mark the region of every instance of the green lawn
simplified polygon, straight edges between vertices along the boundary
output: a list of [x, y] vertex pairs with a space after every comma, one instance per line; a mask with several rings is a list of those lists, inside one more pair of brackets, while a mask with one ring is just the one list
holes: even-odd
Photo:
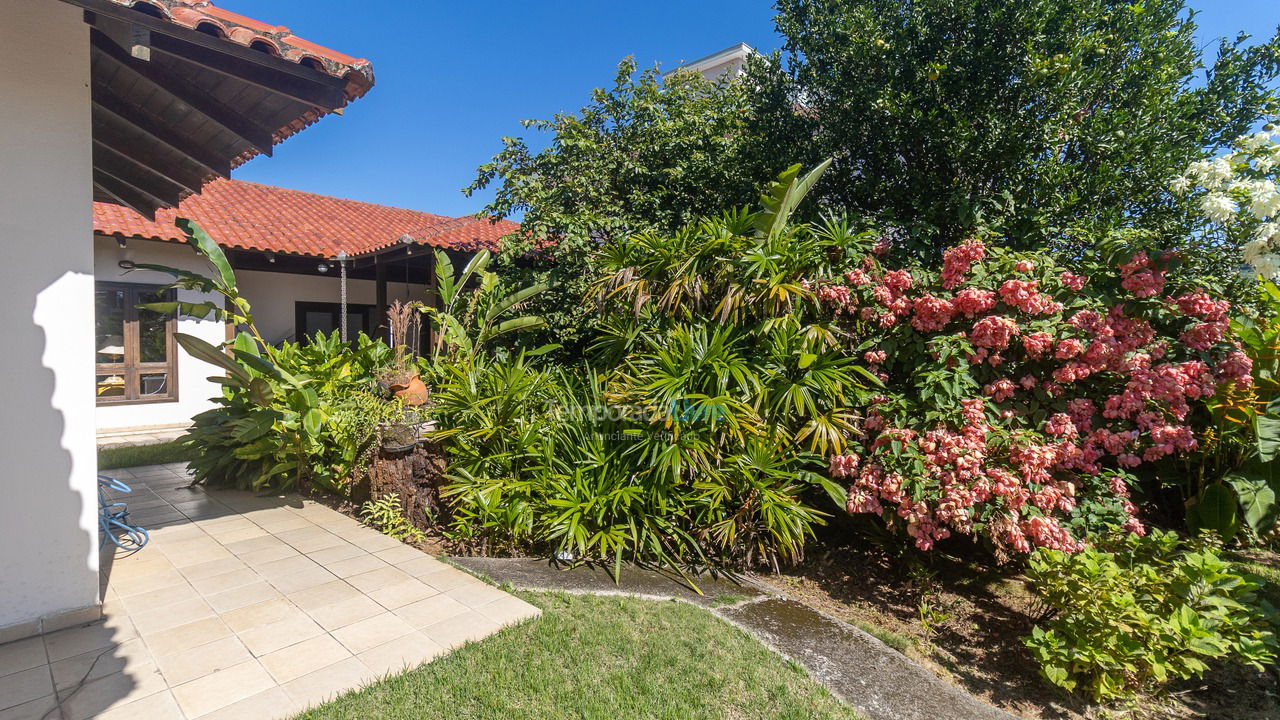
[[186, 461], [191, 459], [191, 451], [175, 441], [159, 444], [100, 449], [98, 451], [98, 471]]
[[426, 666], [347, 695], [298, 717], [320, 719], [381, 719], [468, 718], [501, 720], [564, 718], [761, 718], [856, 718], [855, 713], [805, 674], [742, 632], [701, 609], [683, 603], [600, 596], [580, 596], [555, 593], [517, 593], [545, 611], [541, 617], [462, 648]]

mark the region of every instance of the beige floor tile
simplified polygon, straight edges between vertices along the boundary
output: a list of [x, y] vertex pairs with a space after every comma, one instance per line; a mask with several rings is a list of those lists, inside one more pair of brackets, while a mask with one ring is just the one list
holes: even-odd
[[203, 563], [184, 568], [180, 571], [190, 581], [211, 577], [248, 568], [237, 556]]
[[46, 664], [47, 660], [42, 638], [37, 636], [5, 644], [0, 646], [0, 677]]
[[62, 693], [62, 709], [66, 720], [85, 720], [91, 717], [97, 717], [111, 710], [160, 692], [167, 691], [167, 684], [153, 663], [142, 667], [101, 677]]
[[263, 667], [254, 659], [174, 687], [173, 693], [182, 711], [190, 718], [197, 718], [272, 688], [276, 684]]
[[171, 691], [165, 690], [114, 708], [109, 711], [98, 716], [95, 720], [185, 720], [185, 716], [181, 711]]
[[[60, 717], [57, 713], [57, 698], [53, 695], [48, 695], [37, 699], [4, 709], [0, 709], [0, 720], [56, 720]], [[1, 706], [4, 701], [0, 701]]]
[[262, 580], [261, 576], [253, 570], [247, 567], [227, 573], [205, 578], [191, 580], [192, 586], [203, 595], [216, 594]]
[[220, 530], [210, 535], [225, 546], [228, 544], [261, 537], [270, 537], [268, 532], [255, 524], [246, 521], [245, 527], [240, 527], [234, 530], [224, 531]]
[[236, 588], [207, 596], [206, 600], [216, 613], [224, 613], [258, 603], [284, 597], [276, 589], [264, 580], [261, 580]]
[[137, 613], [131, 613], [130, 617], [139, 633], [145, 637], [169, 629], [214, 616], [214, 611], [201, 597], [191, 599], [175, 603], [155, 609]]
[[251, 567], [258, 568], [269, 563], [293, 557], [302, 557], [299, 552], [286, 544], [280, 543], [279, 545], [252, 551], [239, 555], [240, 559]]
[[393, 567], [388, 566], [346, 578], [346, 581], [358, 589], [366, 593], [413, 579], [409, 574]]
[[375, 616], [386, 612], [385, 608], [366, 596], [362, 595], [354, 598], [308, 611], [309, 615], [320, 625], [329, 632]]
[[313, 568], [286, 575], [266, 578], [280, 592], [287, 594], [303, 590], [337, 580], [337, 577], [323, 568], [317, 566]]
[[154, 663], [154, 659], [142, 638], [135, 638], [126, 642], [57, 661], [50, 668], [56, 691], [64, 691], [79, 684], [125, 670], [136, 671]]
[[220, 614], [223, 620], [234, 632], [243, 632], [253, 628], [279, 621], [287, 618], [297, 613], [297, 608], [285, 598], [277, 597]]
[[362, 686], [377, 676], [357, 658], [352, 657], [285, 683], [283, 687], [293, 701], [307, 707], [312, 707], [339, 695]]
[[339, 578], [346, 578], [382, 568], [389, 567], [386, 563], [370, 554], [361, 551], [362, 554], [352, 558], [327, 564], [326, 568]]
[[397, 674], [406, 670], [415, 668], [424, 663], [429, 662], [446, 651], [445, 649], [418, 631], [375, 647], [359, 654], [359, 659], [372, 671], [382, 676]]
[[231, 559], [235, 557], [232, 553], [219, 545], [216, 549], [187, 551], [182, 554], [168, 556], [174, 565], [180, 569], [184, 569], [188, 567], [218, 560]]
[[199, 720], [281, 720], [292, 717], [307, 707], [295, 702], [282, 687], [274, 687], [200, 717]]
[[350, 651], [357, 654], [410, 633], [416, 630], [409, 623], [390, 612], [386, 612], [333, 631], [332, 635]]
[[367, 555], [365, 551], [339, 538], [340, 544], [305, 553], [314, 561], [322, 565], [326, 565], [356, 557]]
[[54, 690], [48, 667], [44, 665], [34, 667], [0, 677], [0, 709], [6, 708], [25, 703], [53, 694]]
[[55, 662], [66, 658], [101, 649], [133, 639], [137, 634], [130, 623], [115, 628], [100, 623], [92, 625], [64, 630], [44, 636], [46, 650], [50, 661]]
[[429, 556], [415, 548], [402, 544], [402, 545], [384, 550], [374, 552], [373, 554], [380, 559], [390, 564], [395, 565], [414, 560], [425, 558], [429, 558]]
[[[180, 602], [193, 600], [199, 598], [200, 594], [186, 582], [124, 598], [119, 601], [122, 605], [131, 615], [149, 612]], [[104, 606], [104, 614], [107, 612]]]
[[264, 563], [256, 567], [257, 571], [269, 580], [318, 568], [319, 564], [302, 554], [296, 554], [282, 559]]
[[[252, 538], [224, 543], [225, 547], [235, 555], [240, 556], [259, 551], [283, 547], [288, 547], [287, 544], [268, 534], [263, 530], [263, 535]], [[261, 530], [256, 524], [252, 526]]]
[[404, 562], [394, 563], [398, 568], [418, 578], [450, 568], [448, 565], [434, 558], [425, 555]]
[[460, 602], [474, 609], [503, 598], [510, 596], [506, 593], [497, 588], [484, 584], [467, 584], [446, 591], [447, 594]]
[[349, 584], [339, 580], [329, 582], [289, 594], [285, 596], [293, 603], [304, 610], [311, 611], [325, 606], [359, 597], [364, 594]]
[[419, 629], [451, 619], [470, 612], [469, 608], [456, 600], [446, 595], [440, 594], [407, 605], [396, 610], [396, 614], [414, 627]]
[[139, 594], [188, 583], [176, 567], [159, 572], [138, 577], [119, 577], [114, 568], [108, 582], [123, 599], [133, 595]]
[[483, 585], [483, 582], [460, 570], [450, 567], [418, 577], [422, 581], [443, 592], [468, 585]]
[[323, 629], [307, 615], [299, 611], [285, 619], [238, 633], [240, 639], [250, 651], [257, 657], [282, 649], [324, 633]]
[[542, 612], [538, 608], [518, 598], [508, 595], [479, 607], [477, 612], [502, 625], [507, 625], [539, 616]]
[[416, 579], [412, 579], [375, 590], [368, 593], [369, 597], [390, 610], [394, 610], [414, 602], [439, 594], [439, 591]]
[[323, 531], [310, 537], [292, 541], [286, 541], [297, 550], [304, 553], [311, 553], [330, 548], [338, 547], [349, 544], [343, 539], [326, 531]]
[[167, 558], [160, 554], [147, 555], [139, 554], [125, 558], [116, 558], [111, 561], [109, 577], [117, 579], [132, 579], [167, 571], [175, 569], [173, 565]]
[[171, 688], [176, 686], [242, 663], [253, 657], [236, 636], [228, 636], [212, 642], [172, 654], [156, 658], [156, 663]]
[[352, 656], [350, 652], [329, 634], [323, 634], [262, 656], [259, 660], [277, 682], [282, 684]]
[[351, 531], [351, 536], [344, 538], [368, 552], [375, 552], [404, 546], [401, 542], [395, 539], [368, 528], [361, 528]]
[[213, 617], [186, 624], [148, 636], [145, 640], [148, 647], [155, 656], [169, 655], [212, 642], [233, 634], [219, 617]]
[[453, 649], [466, 643], [480, 640], [500, 629], [500, 625], [474, 610], [468, 610], [467, 612], [440, 623], [424, 627], [421, 632], [442, 647]]

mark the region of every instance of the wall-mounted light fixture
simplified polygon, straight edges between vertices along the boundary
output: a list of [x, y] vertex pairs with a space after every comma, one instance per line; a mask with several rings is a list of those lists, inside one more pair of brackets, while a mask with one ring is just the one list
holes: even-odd
[[117, 244], [120, 249], [127, 249], [127, 239], [123, 237], [117, 237]]
[[318, 264], [317, 268], [320, 273], [326, 273], [329, 268], [328, 263], [322, 262]]

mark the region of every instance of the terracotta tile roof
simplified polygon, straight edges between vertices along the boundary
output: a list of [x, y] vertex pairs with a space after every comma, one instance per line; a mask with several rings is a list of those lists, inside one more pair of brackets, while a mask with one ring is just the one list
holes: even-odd
[[[374, 75], [371, 63], [366, 59], [354, 58], [295, 36], [288, 27], [271, 25], [218, 8], [206, 0], [109, 0], [121, 6], [135, 8], [143, 6], [179, 26], [212, 34], [243, 46], [266, 48], [272, 54], [346, 80], [345, 91], [348, 102], [363, 97], [374, 84]], [[313, 108], [291, 123], [275, 131], [272, 140], [278, 143], [317, 122], [325, 113]], [[235, 159], [231, 165], [235, 167], [252, 158], [257, 153], [249, 152]]]
[[494, 223], [479, 217], [455, 218], [221, 178], [207, 184], [200, 195], [189, 196], [175, 209], [160, 209], [154, 222], [120, 205], [94, 202], [94, 232], [117, 237], [181, 242], [186, 240], [173, 223], [177, 216], [194, 219], [223, 247], [332, 258], [341, 250], [352, 256], [395, 245], [406, 234], [422, 245], [455, 250], [498, 249], [501, 237], [519, 230], [519, 225], [509, 221]]

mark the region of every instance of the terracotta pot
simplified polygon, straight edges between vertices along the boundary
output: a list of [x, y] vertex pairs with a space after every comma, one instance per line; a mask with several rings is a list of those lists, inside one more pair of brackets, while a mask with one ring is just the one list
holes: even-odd
[[429, 393], [427, 388], [419, 376], [414, 375], [403, 388], [395, 389], [398, 386], [393, 386], [395, 396], [401, 399], [404, 404], [410, 406], [420, 406], [426, 403], [429, 397]]

